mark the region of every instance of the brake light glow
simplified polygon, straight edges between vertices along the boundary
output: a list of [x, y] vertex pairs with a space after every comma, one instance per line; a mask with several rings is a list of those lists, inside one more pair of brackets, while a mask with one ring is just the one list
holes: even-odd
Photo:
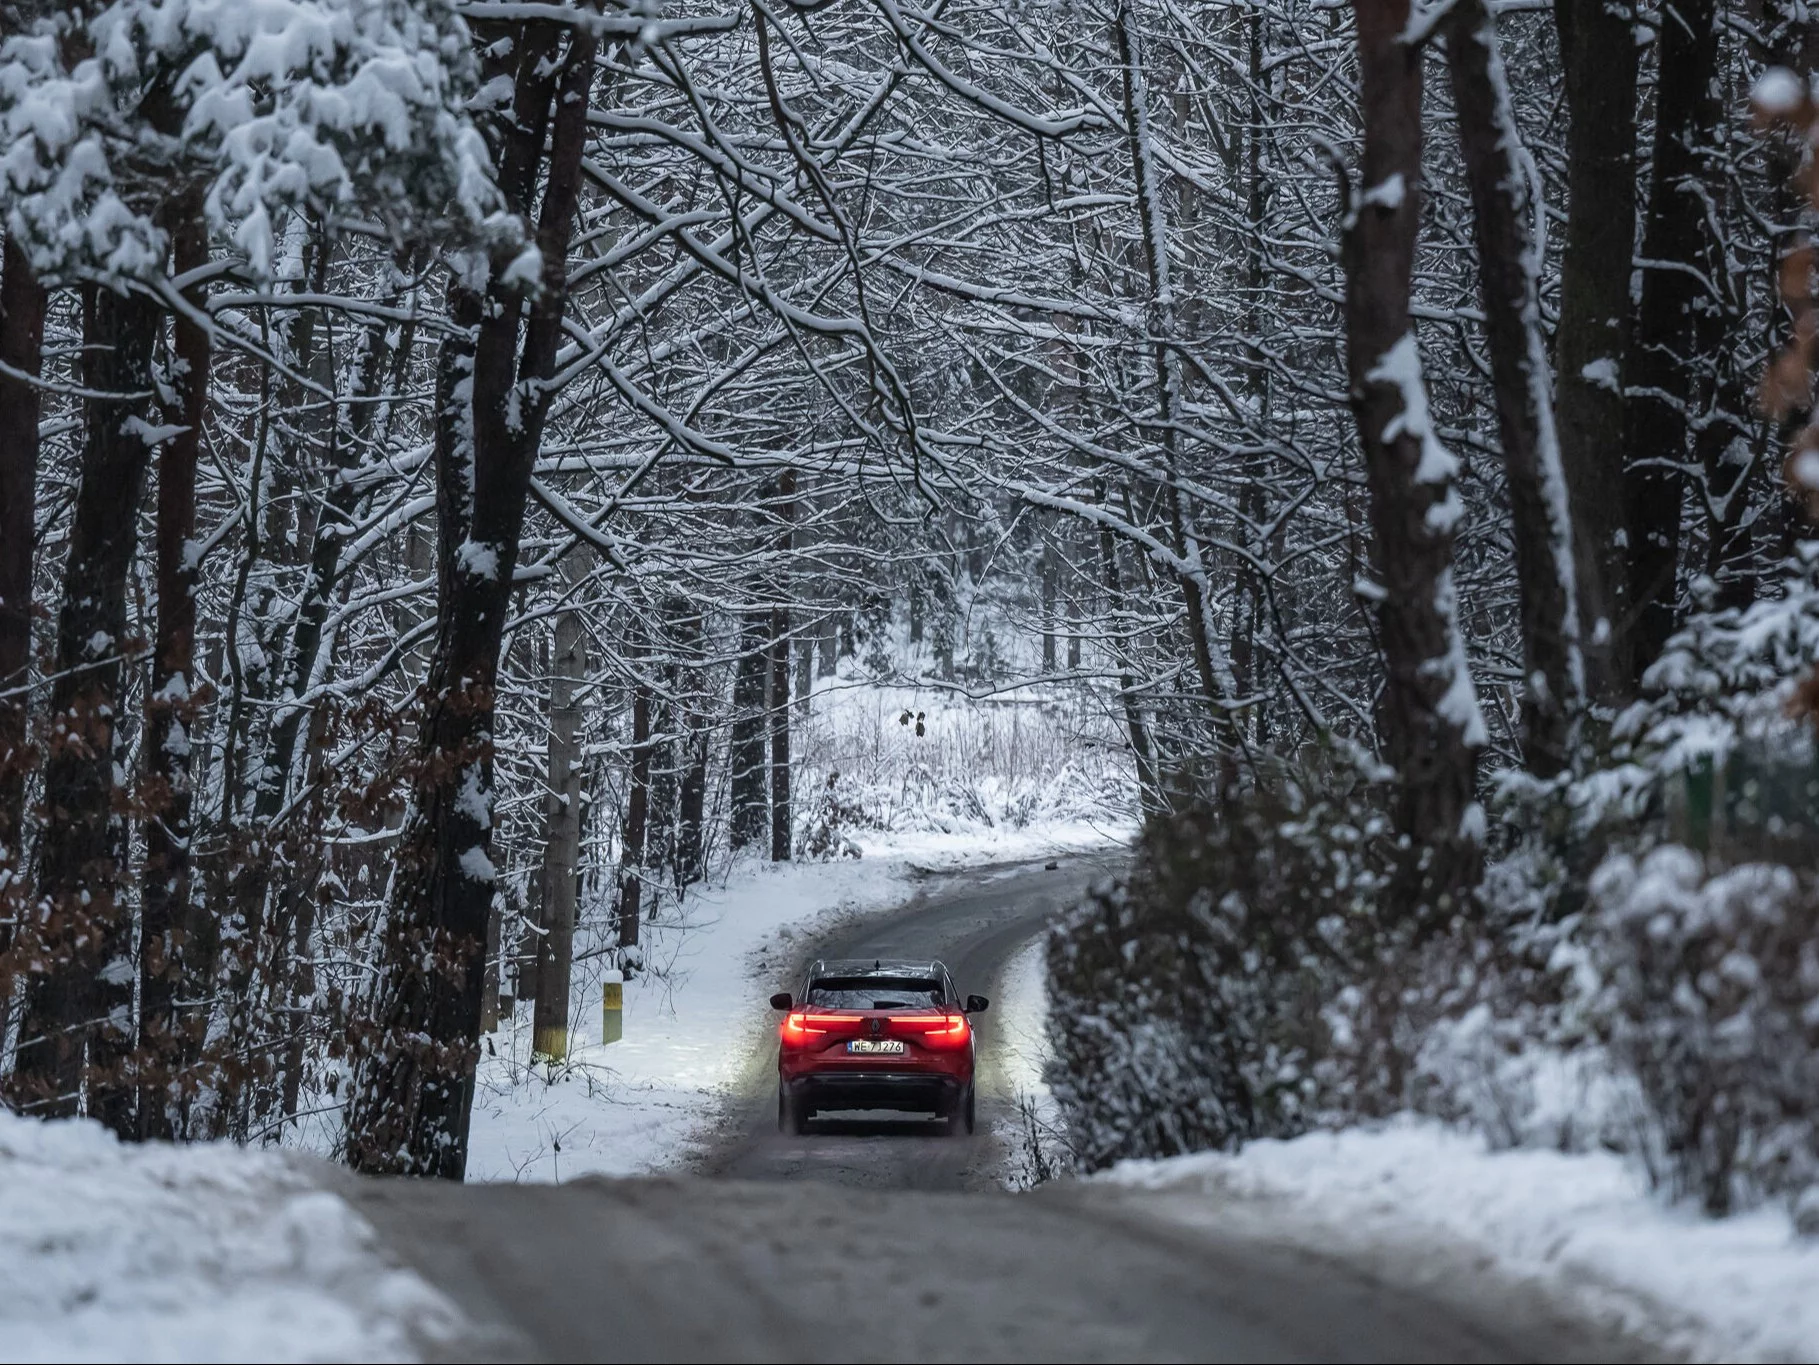
[[920, 1033], [927, 1044], [935, 1047], [963, 1045], [970, 1036], [970, 1023], [963, 1013], [951, 1013], [937, 1016], [891, 1016], [890, 1021], [894, 1031]]
[[786, 1043], [799, 1046], [807, 1043], [810, 1035], [826, 1034], [830, 1029], [843, 1025], [858, 1025], [860, 1016], [854, 1015], [811, 1013], [800, 1009], [786, 1014], [781, 1026], [781, 1036]]

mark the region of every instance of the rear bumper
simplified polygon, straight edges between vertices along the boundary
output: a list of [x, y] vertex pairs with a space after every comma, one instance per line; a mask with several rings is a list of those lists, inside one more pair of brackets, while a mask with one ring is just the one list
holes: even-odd
[[963, 1084], [958, 1078], [938, 1073], [831, 1071], [797, 1077], [786, 1081], [793, 1102], [817, 1110], [885, 1109], [942, 1114], [953, 1111], [963, 1094]]

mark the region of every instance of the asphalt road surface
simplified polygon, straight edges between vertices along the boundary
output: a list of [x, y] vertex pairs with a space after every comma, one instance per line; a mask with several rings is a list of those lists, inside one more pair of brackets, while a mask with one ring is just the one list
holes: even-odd
[[[753, 1020], [753, 1063], [727, 1115], [727, 1136], [695, 1176], [528, 1186], [349, 1179], [352, 1197], [396, 1255], [447, 1292], [473, 1325], [462, 1341], [428, 1345], [431, 1355], [454, 1360], [744, 1361], [1195, 1360], [1473, 1361], [1649, 1359], [1646, 1350], [1596, 1326], [1572, 1320], [1539, 1291], [1495, 1280], [1481, 1267], [1429, 1256], [1419, 1263], [1359, 1263], [1321, 1254], [1306, 1237], [1287, 1236], [1270, 1208], [1241, 1200], [1190, 1226], [1168, 1215], [1168, 1194], [1062, 1181], [1016, 1196], [996, 1188], [1002, 1157], [989, 1130], [1009, 1104], [989, 1012], [979, 1018], [981, 1105], [975, 1136], [938, 1137], [916, 1120], [868, 1116], [815, 1124], [801, 1139], [775, 1133], [772, 1018]], [[941, 956], [964, 991], [991, 994], [1004, 963], [1100, 869], [1073, 860], [1058, 868], [997, 869], [934, 882], [897, 914], [855, 924], [813, 947], [826, 955]], [[777, 989], [794, 985], [798, 963], [788, 962]]]

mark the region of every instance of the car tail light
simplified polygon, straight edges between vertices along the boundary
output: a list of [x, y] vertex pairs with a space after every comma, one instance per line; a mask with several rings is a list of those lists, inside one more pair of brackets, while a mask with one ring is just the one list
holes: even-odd
[[798, 1010], [789, 1012], [782, 1021], [781, 1036], [785, 1043], [794, 1046], [805, 1046], [813, 1035], [823, 1035], [842, 1025], [856, 1025], [859, 1017], [851, 1015], [821, 1014]]
[[930, 1048], [962, 1047], [969, 1041], [971, 1031], [970, 1023], [964, 1013], [950, 1013], [942, 1015], [891, 1016], [893, 1032], [920, 1035], [921, 1041]]

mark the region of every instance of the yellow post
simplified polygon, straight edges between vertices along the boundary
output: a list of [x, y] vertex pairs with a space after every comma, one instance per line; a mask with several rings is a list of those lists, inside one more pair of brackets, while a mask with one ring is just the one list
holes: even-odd
[[605, 974], [602, 1001], [602, 1044], [609, 1044], [622, 1038], [623, 1022], [623, 973], [617, 969], [608, 969]]

